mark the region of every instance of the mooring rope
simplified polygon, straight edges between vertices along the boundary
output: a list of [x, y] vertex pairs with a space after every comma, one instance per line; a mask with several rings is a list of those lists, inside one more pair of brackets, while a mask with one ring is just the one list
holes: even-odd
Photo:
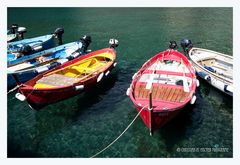
[[20, 87], [18, 85], [16, 86], [7, 92], [7, 94], [8, 94], [14, 91]]
[[103, 149], [94, 155], [89, 158], [94, 158], [95, 157], [106, 150], [107, 149], [117, 141], [129, 128], [137, 118], [139, 116], [143, 109], [147, 107], [149, 105], [147, 105], [143, 107], [138, 113], [135, 117], [125, 129], [119, 136], [108, 145]]

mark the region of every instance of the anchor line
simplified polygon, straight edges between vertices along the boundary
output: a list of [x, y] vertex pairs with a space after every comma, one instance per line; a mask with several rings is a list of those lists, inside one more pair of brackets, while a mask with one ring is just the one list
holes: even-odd
[[7, 94], [8, 94], [14, 91], [20, 87], [18, 85], [16, 86], [7, 92]]
[[120, 135], [108, 145], [103, 149], [94, 155], [89, 158], [94, 158], [95, 157], [103, 152], [115, 143], [123, 134], [127, 131], [137, 118], [144, 109], [145, 108], [149, 105], [147, 105], [143, 107], [134, 118], [130, 123]]

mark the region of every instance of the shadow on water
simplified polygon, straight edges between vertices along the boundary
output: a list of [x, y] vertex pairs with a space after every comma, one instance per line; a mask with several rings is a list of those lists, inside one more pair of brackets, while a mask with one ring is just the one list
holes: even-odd
[[[118, 71], [117, 69], [99, 84], [95, 87], [88, 91], [73, 98], [69, 99], [47, 106], [47, 108], [39, 111], [36, 111], [35, 116], [35, 123], [34, 127], [35, 129], [30, 132], [32, 136], [31, 140], [33, 149], [27, 150], [23, 149], [20, 144], [13, 144], [14, 140], [11, 140], [9, 136], [8, 140], [8, 157], [43, 157], [38, 153], [34, 153], [40, 148], [40, 144], [43, 139], [50, 134], [57, 132], [65, 127], [69, 126], [72, 123], [78, 120], [79, 117], [85, 112], [93, 105], [98, 103], [102, 100], [101, 96], [105, 96], [108, 91], [113, 88], [118, 78]], [[69, 105], [74, 105], [70, 108]]]
[[194, 110], [195, 106], [193, 105], [188, 104], [177, 116], [163, 127], [155, 132], [161, 134], [162, 140], [164, 140], [165, 141], [166, 149], [167, 152], [172, 152], [174, 148], [175, 145], [179, 143], [188, 136], [192, 136], [190, 135], [194, 133], [192, 132], [195, 130], [191, 130], [191, 132], [188, 132], [188, 128], [191, 127], [192, 127], [193, 123], [192, 117], [194, 114]]
[[199, 93], [201, 98], [205, 98], [208, 102], [219, 108], [223, 109], [229, 113], [230, 114], [232, 114], [233, 104], [233, 97], [228, 95], [212, 86], [205, 81], [200, 78], [199, 79], [201, 86]]
[[27, 151], [22, 149], [20, 145], [17, 143], [11, 142], [8, 138], [9, 143], [8, 141], [7, 153], [7, 157], [10, 158], [32, 158], [43, 157], [38, 153], [36, 153], [32, 151]]

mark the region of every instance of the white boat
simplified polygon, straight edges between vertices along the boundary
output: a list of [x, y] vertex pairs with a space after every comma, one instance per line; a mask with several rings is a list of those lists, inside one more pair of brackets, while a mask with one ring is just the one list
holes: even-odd
[[231, 96], [233, 96], [233, 57], [228, 55], [213, 51], [205, 49], [200, 48], [192, 47], [188, 52], [189, 57], [192, 62], [192, 63], [196, 70], [197, 75], [205, 80], [210, 84], [218, 89]]

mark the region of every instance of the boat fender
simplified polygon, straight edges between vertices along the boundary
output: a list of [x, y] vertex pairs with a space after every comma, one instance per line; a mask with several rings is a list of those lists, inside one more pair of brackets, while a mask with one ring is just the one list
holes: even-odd
[[191, 100], [190, 103], [191, 104], [193, 105], [194, 104], [196, 100], [196, 96], [194, 95]]
[[100, 82], [104, 75], [103, 71], [102, 74], [101, 72], [97, 79], [97, 82]]
[[49, 69], [46, 65], [45, 67], [40, 67], [36, 68], [36, 70], [39, 74], [40, 73], [47, 71]]
[[39, 45], [33, 48], [34, 51], [39, 51], [43, 48], [42, 45]]
[[200, 85], [200, 83], [198, 79], [196, 79], [196, 84], [198, 88]]
[[135, 78], [137, 74], [136, 72], [132, 77], [132, 80], [135, 79]]
[[126, 92], [126, 95], [129, 96], [130, 92], [130, 88], [128, 88]]
[[207, 75], [203, 78], [206, 80], [210, 82], [211, 82], [211, 77], [208, 75]]
[[79, 56], [80, 54], [81, 53], [77, 52], [75, 53], [74, 53], [70, 55], [73, 59]]
[[63, 59], [65, 58], [61, 59], [58, 59], [56, 62], [60, 63], [58, 64], [63, 64], [67, 62], [69, 60], [67, 59]]
[[199, 71], [201, 72], [197, 72], [197, 75], [202, 78], [204, 79], [207, 74], [203, 72]]
[[216, 69], [215, 71], [212, 67], [208, 66], [204, 66], [204, 68], [211, 72], [216, 73]]
[[224, 90], [225, 92], [229, 92], [233, 93], [233, 89], [232, 86], [228, 85], [224, 85]]
[[116, 61], [113, 65], [115, 68], [117, 64], [117, 63]]
[[26, 99], [26, 97], [20, 93], [16, 93], [15, 96], [18, 100], [23, 101], [27, 100]]
[[61, 64], [57, 62], [55, 62], [51, 63], [48, 67], [48, 71], [49, 70], [58, 66], [61, 65]]
[[108, 76], [109, 72], [110, 73], [109, 69], [105, 74], [105, 76]]
[[84, 85], [77, 85], [79, 86], [75, 86], [75, 90], [83, 90], [84, 89]]

